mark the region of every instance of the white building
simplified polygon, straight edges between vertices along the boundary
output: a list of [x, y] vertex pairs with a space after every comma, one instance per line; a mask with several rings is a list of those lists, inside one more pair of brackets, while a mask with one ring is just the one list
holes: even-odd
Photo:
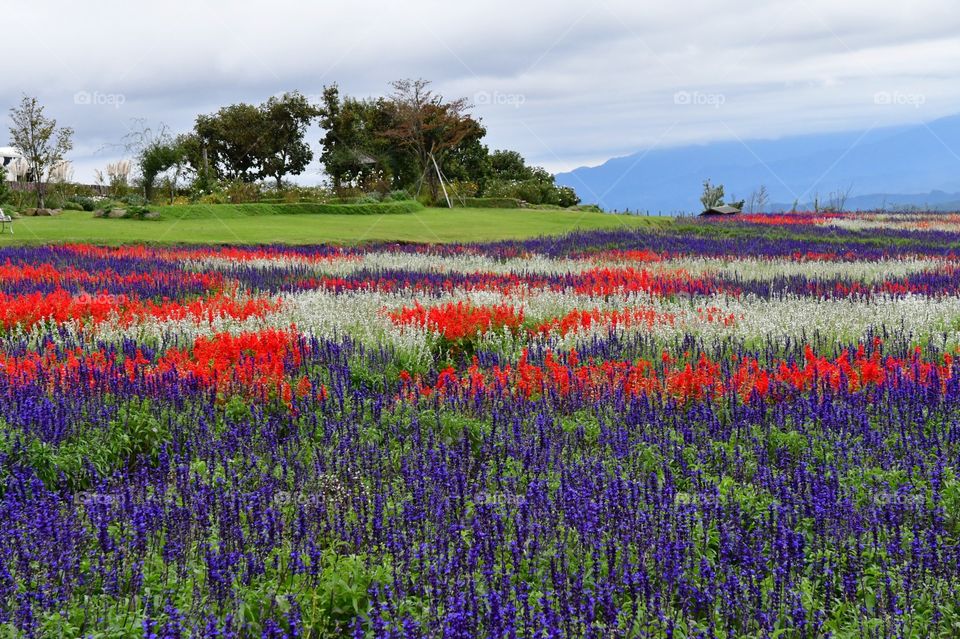
[[20, 153], [14, 147], [0, 147], [0, 165], [6, 167], [15, 160], [21, 157]]
[[6, 169], [7, 176], [7, 180], [14, 181], [21, 179], [27, 172], [27, 165], [21, 154], [14, 147], [0, 147], [0, 165]]

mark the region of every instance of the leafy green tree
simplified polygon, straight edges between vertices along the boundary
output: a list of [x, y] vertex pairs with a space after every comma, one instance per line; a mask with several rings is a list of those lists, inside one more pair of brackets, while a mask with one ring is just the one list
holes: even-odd
[[443, 160], [441, 168], [445, 178], [450, 181], [456, 181], [474, 185], [474, 192], [470, 195], [478, 195], [482, 194], [484, 186], [492, 171], [490, 154], [487, 146], [481, 142], [487, 131], [480, 123], [475, 121], [475, 128], [463, 139], [459, 145], [451, 149]]
[[45, 116], [43, 107], [36, 98], [24, 95], [19, 106], [11, 109], [11, 120], [10, 135], [12, 144], [20, 153], [29, 167], [28, 176], [35, 184], [38, 204], [38, 208], [45, 208], [46, 189], [50, 171], [62, 163], [66, 155], [73, 147], [72, 139], [73, 129], [66, 127], [58, 128], [56, 120]]
[[338, 191], [347, 186], [361, 184], [384, 170], [385, 158], [380, 156], [381, 148], [379, 130], [392, 127], [392, 119], [379, 102], [357, 100], [349, 97], [341, 98], [337, 84], [324, 89], [322, 103], [319, 109], [320, 125], [326, 131], [321, 141], [321, 161], [334, 189]]
[[490, 157], [490, 161], [493, 178], [501, 180], [520, 181], [528, 180], [533, 178], [533, 172], [531, 168], [527, 166], [525, 160], [519, 152], [508, 150], [495, 150]]
[[558, 205], [565, 208], [580, 204], [581, 200], [574, 188], [567, 186], [562, 186], [557, 188]]
[[220, 180], [238, 180], [246, 182], [255, 181], [259, 176], [259, 166], [258, 147], [263, 144], [263, 119], [261, 111], [254, 105], [239, 103], [219, 109], [215, 114], [197, 116], [194, 131], [201, 144], [201, 156], [202, 170]]
[[176, 193], [176, 186], [187, 165], [187, 154], [183, 135], [176, 138], [167, 138], [156, 140], [142, 150], [138, 158], [138, 162], [143, 182], [145, 200], [151, 201], [157, 178], [162, 173], [169, 172], [170, 198], [171, 204]]
[[260, 176], [273, 178], [276, 182], [277, 188], [282, 188], [282, 180], [287, 175], [300, 175], [313, 159], [313, 152], [305, 141], [306, 131], [313, 120], [320, 114], [320, 110], [314, 106], [299, 92], [294, 91], [279, 98], [272, 97], [260, 108], [263, 125], [261, 143], [257, 148], [259, 157]]
[[703, 191], [700, 200], [704, 210], [706, 210], [723, 204], [724, 196], [724, 188], [722, 184], [713, 186], [708, 178], [703, 184]]

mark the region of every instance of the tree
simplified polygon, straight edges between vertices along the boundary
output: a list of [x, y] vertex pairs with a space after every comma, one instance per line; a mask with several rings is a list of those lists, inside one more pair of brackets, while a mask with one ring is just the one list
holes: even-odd
[[496, 150], [490, 155], [491, 173], [493, 178], [503, 180], [508, 180], [521, 181], [533, 178], [533, 171], [526, 164], [525, 160], [519, 152], [508, 150]]
[[431, 200], [438, 201], [440, 185], [437, 167], [442, 166], [445, 155], [469, 136], [476, 133], [479, 123], [467, 114], [469, 104], [465, 97], [444, 103], [442, 96], [436, 95], [429, 89], [429, 81], [421, 79], [414, 80], [406, 79], [393, 82], [394, 92], [390, 99], [395, 115], [395, 125], [383, 134], [394, 141], [410, 154], [420, 174], [420, 182], [426, 182]]
[[161, 174], [168, 173], [169, 193], [169, 199], [171, 204], [176, 195], [177, 183], [185, 171], [187, 163], [187, 155], [182, 135], [175, 138], [166, 138], [155, 141], [144, 149], [138, 158], [144, 190], [144, 196], [147, 201], [151, 200], [157, 179]]
[[177, 182], [185, 171], [188, 163], [187, 136], [183, 135], [173, 137], [165, 124], [161, 123], [155, 130], [147, 126], [143, 121], [139, 121], [139, 127], [134, 128], [126, 137], [126, 150], [135, 155], [145, 199], [151, 201], [158, 177], [162, 174], [169, 172], [170, 202], [175, 196]]
[[241, 103], [221, 108], [216, 114], [198, 116], [194, 131], [200, 142], [202, 166], [197, 168], [215, 179], [239, 180], [246, 182], [252, 182], [259, 178], [260, 159], [258, 155], [258, 147], [263, 144], [263, 119], [260, 109], [253, 105]]
[[45, 208], [46, 189], [49, 172], [63, 161], [65, 156], [73, 147], [72, 141], [73, 131], [70, 127], [57, 128], [56, 120], [45, 116], [43, 107], [36, 98], [24, 95], [19, 106], [11, 109], [12, 124], [10, 131], [12, 144], [20, 153], [29, 167], [29, 176], [36, 186], [38, 208]]
[[286, 175], [302, 173], [313, 158], [313, 153], [304, 140], [308, 126], [321, 112], [301, 94], [295, 91], [269, 99], [259, 106], [243, 103], [223, 107], [213, 114], [197, 116], [192, 138], [184, 138], [186, 153], [200, 180], [206, 183], [214, 179], [237, 180], [251, 182], [268, 177], [276, 180], [279, 189]]
[[700, 198], [700, 202], [705, 210], [722, 205], [724, 197], [724, 189], [723, 185], [713, 186], [708, 178], [703, 184], [703, 192]]
[[320, 115], [319, 109], [311, 104], [303, 95], [296, 91], [291, 93], [286, 93], [280, 98], [272, 97], [260, 108], [263, 121], [263, 131], [260, 158], [260, 177], [270, 177], [276, 180], [277, 189], [282, 188], [282, 178], [288, 174], [297, 175], [301, 174], [313, 158], [313, 153], [308, 144], [304, 142], [306, 131], [313, 119]]
[[841, 189], [831, 192], [827, 208], [830, 212], [843, 212], [845, 209], [847, 201], [853, 188], [852, 182], [845, 190]]
[[765, 212], [766, 208], [769, 203], [769, 195], [765, 185], [760, 185], [758, 189], [752, 192], [750, 197], [748, 206], [746, 210], [750, 213], [756, 213]]

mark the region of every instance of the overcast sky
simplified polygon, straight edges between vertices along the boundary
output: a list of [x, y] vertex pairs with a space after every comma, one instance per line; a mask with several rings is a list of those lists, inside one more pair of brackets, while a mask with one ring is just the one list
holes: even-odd
[[[1, 1], [3, 56], [0, 60], [0, 106], [13, 106], [23, 93], [39, 96], [50, 114], [76, 130], [74, 160], [77, 180], [90, 181], [94, 169], [119, 156], [117, 148], [135, 118], [168, 125], [176, 132], [189, 130], [196, 115], [236, 101], [258, 102], [293, 88], [313, 97], [335, 81], [345, 93], [364, 96], [387, 93], [390, 80], [405, 77], [428, 77], [443, 96], [470, 98], [487, 128], [490, 148], [511, 148], [554, 172], [596, 163], [645, 148], [728, 139], [749, 139], [927, 121], [960, 111], [960, 15], [955, 0], [767, 0], [715, 0], [547, 2], [500, 1], [473, 3], [409, 0], [402, 2], [330, 2], [169, 0], [147, 3], [113, 0], [34, 0], [27, 2]], [[316, 161], [299, 182], [321, 181]]]

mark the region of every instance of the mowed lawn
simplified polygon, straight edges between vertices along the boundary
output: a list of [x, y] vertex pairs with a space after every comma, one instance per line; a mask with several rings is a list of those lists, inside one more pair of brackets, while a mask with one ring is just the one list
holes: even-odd
[[440, 242], [472, 242], [563, 234], [578, 229], [635, 228], [669, 224], [672, 218], [616, 215], [590, 212], [548, 211], [521, 209], [427, 209], [411, 214], [379, 215], [338, 215], [316, 214], [284, 215], [258, 215], [236, 214], [228, 204], [205, 207], [209, 215], [199, 216], [192, 211], [190, 216], [164, 215], [162, 219], [153, 221], [93, 218], [90, 212], [67, 211], [56, 217], [25, 217], [14, 221], [15, 235], [0, 234], [0, 245], [32, 243], [85, 242], [112, 244], [140, 242], [245, 244], [252, 243], [355, 243], [379, 241]]

